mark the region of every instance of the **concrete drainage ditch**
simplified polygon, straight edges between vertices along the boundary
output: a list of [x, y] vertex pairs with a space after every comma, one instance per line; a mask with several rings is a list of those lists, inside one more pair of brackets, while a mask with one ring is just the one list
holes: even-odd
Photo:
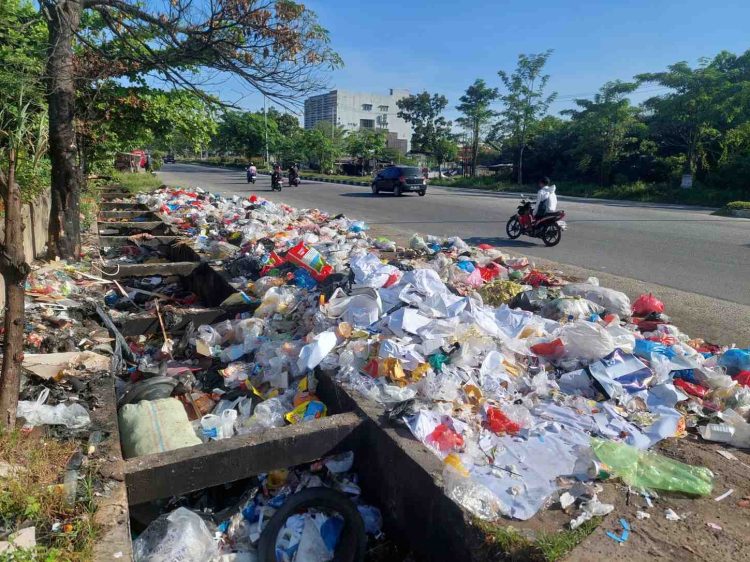
[[[120, 559], [132, 556], [130, 526], [141, 531], [156, 515], [153, 506], [168, 499], [227, 485], [279, 469], [285, 469], [343, 451], [354, 451], [355, 467], [364, 496], [382, 509], [386, 534], [421, 560], [488, 560], [484, 537], [465, 510], [444, 495], [441, 485], [442, 465], [438, 458], [404, 431], [386, 424], [383, 409], [345, 390], [326, 373], [318, 373], [318, 396], [329, 408], [328, 416], [301, 424], [264, 430], [245, 435], [131, 459], [122, 459], [116, 416], [114, 378], [100, 390], [105, 406], [98, 411], [99, 420], [109, 428], [110, 441], [101, 471], [115, 483], [111, 495], [100, 504], [97, 520], [105, 528], [96, 548], [96, 560]], [[166, 226], [154, 225], [156, 215], [129, 199], [131, 195], [116, 188], [105, 190], [98, 228], [110, 230], [113, 224], [122, 225], [123, 234], [100, 233], [100, 247], [111, 248], [136, 243], [149, 244], [164, 261], [140, 264], [106, 264], [101, 267], [103, 277], [120, 281], [157, 276], [171, 277], [199, 296], [201, 307], [193, 307], [169, 326], [170, 337], [179, 338], [188, 326], [221, 321], [227, 314], [217, 306], [234, 292], [220, 269], [213, 267]], [[159, 332], [160, 321], [152, 314], [133, 314], [114, 323], [123, 337]], [[138, 237], [145, 230], [151, 235]]]

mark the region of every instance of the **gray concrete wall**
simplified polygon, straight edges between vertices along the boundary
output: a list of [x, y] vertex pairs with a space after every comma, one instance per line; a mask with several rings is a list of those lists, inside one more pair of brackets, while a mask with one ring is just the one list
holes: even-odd
[[[41, 257], [45, 253], [48, 240], [48, 231], [50, 207], [50, 193], [46, 191], [30, 204], [25, 204], [22, 209], [22, 213], [24, 228], [23, 232], [25, 257], [27, 262], [31, 262], [34, 258]], [[0, 275], [0, 308], [5, 306], [5, 289], [4, 280]], [[0, 240], [4, 240], [4, 223], [0, 218]]]

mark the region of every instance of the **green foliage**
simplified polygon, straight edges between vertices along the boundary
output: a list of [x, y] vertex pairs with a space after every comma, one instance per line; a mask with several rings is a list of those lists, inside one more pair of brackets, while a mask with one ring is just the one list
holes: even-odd
[[500, 120], [496, 123], [491, 134], [492, 140], [501, 139], [517, 151], [518, 181], [520, 185], [523, 181], [523, 156], [528, 143], [534, 138], [536, 126], [547, 111], [549, 106], [556, 97], [556, 92], [546, 97], [544, 91], [551, 76], [542, 74], [543, 69], [552, 53], [549, 49], [545, 53], [527, 55], [520, 53], [515, 71], [511, 75], [501, 69], [498, 73], [506, 91], [500, 98], [504, 105]]
[[496, 116], [497, 112], [492, 109], [491, 105], [499, 96], [498, 88], [489, 88], [482, 79], [477, 79], [472, 85], [468, 87], [465, 94], [459, 99], [460, 103], [455, 108], [464, 115], [456, 121], [471, 133], [472, 175], [476, 174], [476, 162], [483, 129], [492, 117]]
[[351, 157], [364, 159], [381, 158], [386, 147], [386, 135], [384, 131], [372, 129], [363, 129], [349, 133], [346, 138], [346, 149]]
[[726, 204], [726, 208], [729, 210], [750, 210], [750, 201], [731, 201]]
[[213, 142], [214, 148], [225, 154], [233, 153], [242, 155], [248, 158], [261, 154], [265, 154], [267, 138], [270, 153], [274, 153], [282, 140], [276, 120], [265, 118], [262, 113], [229, 111], [224, 114], [218, 128], [217, 134]]
[[447, 97], [437, 94], [430, 95], [427, 91], [401, 99], [396, 102], [399, 109], [398, 116], [413, 126], [413, 134], [411, 139], [412, 151], [434, 156], [439, 165], [446, 161], [455, 159], [457, 152], [457, 146], [451, 131], [451, 122], [446, 120], [442, 114], [448, 103]]

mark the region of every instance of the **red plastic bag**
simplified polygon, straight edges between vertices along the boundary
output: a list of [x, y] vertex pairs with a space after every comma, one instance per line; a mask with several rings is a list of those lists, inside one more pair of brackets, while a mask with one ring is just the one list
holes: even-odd
[[462, 448], [464, 444], [463, 437], [444, 424], [439, 424], [426, 439], [427, 442], [438, 448], [441, 452], [446, 453]]
[[560, 337], [550, 342], [544, 342], [533, 345], [529, 348], [536, 355], [543, 357], [552, 358], [561, 357], [564, 352], [564, 344]]
[[750, 386], [750, 371], [744, 370], [736, 374], [733, 378], [738, 384], [745, 386]]
[[490, 407], [487, 411], [486, 426], [492, 431], [497, 434], [503, 433], [508, 434], [516, 434], [520, 431], [521, 426], [511, 420], [498, 408], [494, 407]]
[[660, 314], [664, 312], [664, 303], [650, 293], [648, 294], [643, 294], [636, 299], [632, 306], [633, 314], [637, 316], [647, 316], [650, 314]]
[[477, 247], [482, 250], [489, 250], [494, 248], [495, 247], [489, 244], [484, 243], [477, 246]]
[[687, 393], [693, 396], [700, 398], [704, 398], [707, 393], [708, 393], [708, 389], [699, 385], [688, 382], [683, 379], [679, 378], [675, 378], [673, 382], [675, 386], [683, 390]]
[[319, 282], [324, 280], [333, 272], [333, 268], [325, 262], [322, 256], [316, 249], [308, 247], [301, 241], [297, 245], [290, 249], [286, 255], [287, 260], [295, 264], [308, 270], [314, 279]]
[[530, 270], [524, 277], [522, 281], [525, 284], [531, 285], [532, 287], [536, 288], [542, 285], [549, 286], [550, 282], [550, 279], [548, 275], [544, 273], [537, 270]]
[[486, 267], [478, 267], [482, 278], [485, 282], [489, 282], [500, 275], [503, 271], [503, 267], [498, 264], [494, 262], [490, 262]]

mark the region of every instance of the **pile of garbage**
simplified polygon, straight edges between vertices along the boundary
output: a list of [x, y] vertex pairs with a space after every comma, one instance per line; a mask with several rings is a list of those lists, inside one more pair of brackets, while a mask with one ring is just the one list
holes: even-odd
[[[370, 239], [363, 223], [313, 210], [298, 210], [257, 198], [225, 198], [204, 192], [164, 189], [138, 199], [191, 239], [194, 247], [223, 268], [238, 292], [227, 304], [245, 308], [232, 320], [212, 326], [200, 326], [188, 341], [197, 354], [227, 364], [220, 372], [225, 387], [244, 396], [226, 397], [217, 423], [234, 431], [257, 425], [266, 427], [325, 414], [325, 406], [314, 397], [314, 370], [326, 371], [347, 388], [383, 405], [393, 422], [406, 424], [414, 436], [444, 461], [446, 490], [451, 497], [482, 518], [512, 517], [525, 520], [565, 494], [577, 504], [584, 518], [605, 512], [591, 483], [605, 476], [615, 476], [638, 490], [676, 490], [699, 495], [710, 493], [713, 476], [705, 469], [667, 460], [647, 450], [660, 441], [696, 430], [703, 438], [737, 446], [750, 446], [750, 380], [750, 349], [722, 349], [686, 334], [669, 322], [662, 303], [652, 295], [642, 295], [632, 304], [626, 294], [600, 286], [595, 278], [574, 282], [533, 267], [526, 258], [514, 258], [491, 246], [470, 247], [457, 237], [446, 239], [415, 235], [405, 249], [384, 238]], [[259, 404], [247, 404], [247, 396], [263, 398]]]
[[276, 560], [284, 562], [324, 562], [333, 559], [338, 548], [350, 552], [363, 553], [369, 544], [383, 539], [383, 519], [379, 509], [362, 501], [356, 473], [353, 469], [354, 454], [346, 452], [308, 465], [261, 474], [237, 492], [221, 494], [222, 501], [213, 501], [203, 493], [177, 499], [134, 540], [134, 559], [138, 562], [170, 560], [183, 560], [187, 562], [265, 560], [274, 552]]

